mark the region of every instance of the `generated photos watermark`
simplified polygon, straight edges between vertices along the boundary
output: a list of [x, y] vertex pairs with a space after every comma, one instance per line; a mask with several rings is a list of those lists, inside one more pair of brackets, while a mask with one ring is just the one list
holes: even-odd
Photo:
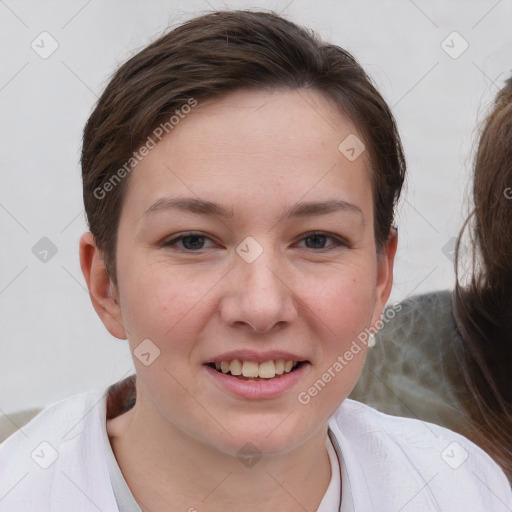
[[297, 396], [299, 403], [306, 405], [324, 389], [350, 362], [354, 357], [362, 350], [363, 346], [367, 346], [371, 337], [387, 323], [395, 317], [397, 313], [403, 309], [401, 303], [397, 303], [386, 309], [381, 318], [373, 326], [362, 331], [343, 354], [338, 356], [335, 361], [331, 364], [318, 380], [317, 380], [306, 390], [300, 392]]
[[172, 131], [186, 115], [190, 113], [192, 109], [198, 105], [197, 99], [190, 98], [180, 108], [175, 110], [174, 114], [165, 122], [161, 124], [153, 130], [152, 134], [148, 136], [145, 143], [140, 147], [138, 151], [134, 152], [132, 157], [121, 167], [104, 183], [99, 187], [94, 190], [93, 194], [96, 199], [101, 200], [105, 198], [107, 194], [115, 188], [126, 176], [130, 174], [139, 163], [148, 155], [150, 151], [156, 147], [157, 143], [161, 141], [163, 137]]

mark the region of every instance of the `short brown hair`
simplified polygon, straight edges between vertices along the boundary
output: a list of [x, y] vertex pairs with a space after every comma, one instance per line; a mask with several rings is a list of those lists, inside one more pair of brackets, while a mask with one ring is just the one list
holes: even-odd
[[108, 273], [117, 288], [115, 259], [118, 224], [128, 178], [112, 182], [144, 141], [155, 129], [192, 98], [199, 102], [214, 99], [239, 89], [295, 89], [304, 88], [316, 90], [335, 102], [353, 122], [363, 138], [371, 162], [375, 215], [375, 237], [378, 249], [388, 239], [396, 206], [404, 179], [406, 166], [401, 143], [394, 118], [388, 106], [360, 65], [348, 52], [337, 46], [323, 42], [311, 31], [297, 25], [272, 12], [223, 11], [215, 12], [192, 19], [162, 36], [131, 58], [117, 70], [101, 96], [84, 129], [81, 159], [85, 210], [89, 227], [103, 256]]

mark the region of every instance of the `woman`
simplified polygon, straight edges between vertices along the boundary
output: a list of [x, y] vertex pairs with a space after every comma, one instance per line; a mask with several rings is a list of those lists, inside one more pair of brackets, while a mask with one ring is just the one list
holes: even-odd
[[112, 336], [129, 341], [137, 373], [99, 394], [87, 393], [50, 406], [25, 427], [26, 439], [19, 431], [0, 446], [0, 510], [33, 510], [45, 502], [50, 510], [121, 510], [344, 510], [500, 510], [504, 503], [512, 507], [512, 496], [503, 473], [487, 455], [470, 441], [441, 427], [384, 415], [360, 403], [345, 400], [361, 372], [367, 344], [359, 335], [378, 321], [390, 293], [397, 238], [391, 226], [406, 169], [392, 112], [351, 55], [274, 14], [238, 11], [201, 16], [171, 31], [130, 59], [115, 73], [85, 127], [82, 157], [85, 205], [90, 229], [80, 240], [80, 261], [94, 308]]
[[473, 193], [474, 209], [463, 225], [457, 244], [459, 249], [466, 226], [471, 226], [472, 265], [468, 276], [458, 270], [464, 260], [457, 249], [456, 266], [457, 279], [454, 292], [437, 292], [413, 297], [400, 304], [400, 311], [379, 331], [376, 347], [369, 353], [365, 368], [351, 396], [390, 414], [413, 417], [445, 426], [466, 436], [487, 451], [501, 466], [512, 484], [512, 353], [510, 347], [512, 337], [512, 77], [497, 95], [483, 126], [475, 159]]

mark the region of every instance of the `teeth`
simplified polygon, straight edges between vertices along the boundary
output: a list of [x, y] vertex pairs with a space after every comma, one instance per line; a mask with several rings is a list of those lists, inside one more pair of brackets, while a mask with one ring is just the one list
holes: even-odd
[[285, 360], [281, 359], [274, 361], [275, 369], [275, 373], [279, 375], [280, 375], [284, 373], [285, 365]]
[[220, 363], [215, 363], [215, 368], [225, 374], [229, 372], [235, 376], [241, 376], [249, 378], [254, 378], [269, 379], [273, 378], [277, 375], [281, 375], [284, 373], [288, 373], [297, 366], [298, 362], [290, 360], [286, 361], [282, 359], [276, 360], [272, 360], [261, 363], [259, 363], [252, 361], [242, 361], [238, 359], [231, 361], [223, 361]]
[[260, 378], [271, 378], [275, 377], [275, 366], [274, 361], [270, 361], [262, 363], [259, 366], [259, 371], [258, 373]]
[[231, 374], [235, 376], [238, 376], [242, 374], [242, 370], [243, 366], [241, 361], [237, 359], [236, 359], [231, 362], [230, 367]]
[[245, 377], [258, 377], [258, 363], [256, 362], [248, 361], [244, 361], [242, 367], [242, 375]]

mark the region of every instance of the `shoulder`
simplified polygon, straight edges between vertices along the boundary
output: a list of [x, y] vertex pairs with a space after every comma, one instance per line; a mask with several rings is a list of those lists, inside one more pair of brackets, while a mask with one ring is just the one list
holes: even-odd
[[[0, 444], [0, 498], [0, 511], [9, 510], [41, 510], [40, 503], [54, 503], [50, 491], [60, 481], [67, 480], [67, 486], [71, 480], [79, 486], [83, 469], [96, 461], [100, 461], [104, 453], [101, 444], [97, 442], [101, 434], [102, 425], [101, 418], [105, 411], [105, 392], [90, 392], [76, 395], [48, 406], [30, 421]], [[56, 496], [60, 490], [54, 489]], [[60, 510], [58, 506], [51, 510]], [[82, 510], [78, 505], [76, 510]]]
[[83, 393], [52, 403], [44, 408], [26, 424], [17, 430], [0, 444], [0, 457], [4, 457], [10, 453], [13, 447], [32, 446], [33, 440], [43, 435], [48, 440], [54, 440], [59, 443], [78, 433], [81, 420], [85, 418], [88, 410], [100, 403], [103, 396], [101, 393]]
[[420, 420], [389, 415], [350, 399], [346, 399], [331, 418], [329, 424], [339, 443], [346, 463], [348, 474], [352, 473], [351, 485], [358, 478], [366, 480], [365, 493], [369, 482], [377, 494], [395, 493], [396, 505], [402, 500], [404, 505], [408, 496], [412, 500], [410, 509], [406, 507], [402, 510], [431, 510], [420, 506], [420, 502], [433, 503], [445, 510], [479, 510], [487, 512], [512, 509], [512, 491], [504, 473], [489, 455], [465, 437], [443, 427]]
[[100, 406], [103, 397], [103, 393], [82, 393], [53, 403], [43, 408], [40, 412], [21, 428], [17, 430], [0, 444], [0, 460], [5, 460], [12, 452], [14, 448], [29, 448], [33, 446], [34, 441], [42, 437], [57, 444], [63, 443], [77, 435], [82, 431], [85, 419], [95, 406]]
[[[468, 467], [475, 469], [480, 466], [501, 475], [501, 470], [489, 455], [474, 443], [462, 435], [439, 425], [418, 419], [398, 416], [387, 414], [354, 400], [346, 399], [332, 417], [340, 430], [348, 437], [363, 436], [370, 438], [375, 438], [375, 442], [390, 447], [399, 447], [402, 453], [411, 461], [416, 461], [422, 465], [431, 465], [437, 467], [443, 467], [465, 466], [468, 461]], [[458, 460], [449, 460], [454, 457]]]

